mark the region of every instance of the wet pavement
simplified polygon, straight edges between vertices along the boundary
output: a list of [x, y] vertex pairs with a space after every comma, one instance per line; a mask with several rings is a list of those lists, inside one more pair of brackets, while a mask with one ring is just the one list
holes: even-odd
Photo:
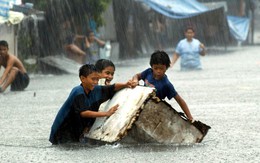
[[[204, 139], [202, 143], [193, 145], [171, 145], [149, 144], [144, 145], [132, 144], [123, 144], [119, 143], [107, 145], [85, 145], [73, 144], [62, 146], [52, 146], [48, 140], [51, 125], [60, 107], [66, 99], [72, 87], [79, 84], [79, 79], [77, 74], [62, 75], [50, 75], [30, 74], [31, 80], [29, 87], [25, 91], [19, 92], [11, 92], [8, 90], [0, 96], [0, 162], [95, 162], [182, 162], [180, 163], [193, 162], [201, 163], [208, 162], [259, 162], [260, 158], [260, 129], [259, 125], [260, 115], [259, 111], [260, 107], [260, 46], [231, 47], [227, 52], [221, 51], [206, 56], [202, 58], [203, 71], [180, 72], [179, 62], [172, 68], [167, 71], [168, 76], [181, 96], [185, 99], [195, 119], [198, 119], [212, 127]], [[116, 70], [114, 82], [123, 82], [131, 78], [134, 74], [143, 70], [149, 66], [149, 57], [140, 59], [118, 62], [116, 65]], [[176, 110], [181, 111], [181, 110], [174, 100], [168, 101]]]

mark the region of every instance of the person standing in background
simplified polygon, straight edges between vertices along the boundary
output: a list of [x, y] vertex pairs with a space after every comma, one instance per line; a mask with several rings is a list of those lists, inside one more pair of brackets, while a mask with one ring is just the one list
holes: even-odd
[[172, 68], [180, 56], [181, 57], [181, 61], [180, 66], [181, 66], [181, 70], [201, 70], [202, 68], [200, 60], [200, 56], [205, 56], [206, 54], [205, 46], [199, 40], [194, 38], [195, 32], [193, 28], [193, 27], [190, 26], [185, 29], [185, 39], [183, 39], [178, 43], [172, 58], [171, 62], [171, 66]]
[[86, 54], [87, 54], [86, 61], [88, 63], [90, 63], [95, 64], [98, 59], [99, 61], [100, 57], [100, 48], [105, 46], [105, 42], [102, 40], [96, 37], [93, 31], [89, 29], [87, 33], [87, 36], [85, 38]]

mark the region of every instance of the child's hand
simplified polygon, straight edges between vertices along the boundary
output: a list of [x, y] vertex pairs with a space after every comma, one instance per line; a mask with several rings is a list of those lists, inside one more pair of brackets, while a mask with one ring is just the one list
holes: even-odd
[[114, 106], [108, 110], [107, 115], [108, 116], [110, 116], [115, 113], [119, 106], [118, 104]]
[[171, 69], [172, 68], [174, 64], [171, 62], [170, 65]]
[[136, 80], [130, 80], [131, 84], [131, 88], [134, 88], [140, 83]]
[[204, 43], [203, 45], [201, 42], [200, 47], [201, 49], [205, 49]]
[[206, 51], [204, 44], [201, 43], [199, 46], [200, 48], [200, 54], [203, 56], [207, 55], [206, 54], [205, 50]]
[[126, 82], [126, 87], [129, 88], [135, 88], [137, 84], [133, 81], [135, 80], [128, 80], [127, 84]]

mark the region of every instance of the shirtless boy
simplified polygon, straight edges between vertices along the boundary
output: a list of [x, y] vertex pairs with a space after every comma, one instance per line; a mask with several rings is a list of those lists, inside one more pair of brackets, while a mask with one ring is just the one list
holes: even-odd
[[23, 64], [16, 56], [12, 55], [7, 51], [9, 51], [8, 44], [6, 41], [2, 40], [0, 42], [0, 69], [2, 65], [5, 69], [0, 79], [0, 93], [4, 92], [9, 85], [11, 85], [11, 91], [19, 91], [23, 90], [28, 86], [29, 82], [29, 77], [25, 68]]

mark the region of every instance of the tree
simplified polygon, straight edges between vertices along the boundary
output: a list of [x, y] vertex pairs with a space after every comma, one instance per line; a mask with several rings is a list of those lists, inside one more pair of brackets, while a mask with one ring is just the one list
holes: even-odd
[[115, 23], [115, 27], [117, 36], [117, 39], [119, 43], [119, 50], [120, 58], [123, 59], [130, 58], [134, 58], [138, 57], [140, 53], [143, 53], [142, 48], [143, 47], [145, 47], [147, 52], [147, 47], [148, 49], [151, 44], [152, 40], [152, 35], [150, 31], [149, 24], [149, 17], [140, 4], [141, 3], [134, 0], [113, 0], [113, 7]]
[[85, 34], [89, 25], [89, 20], [90, 16], [96, 21], [97, 27], [102, 26], [104, 22], [102, 19], [101, 15], [105, 10], [108, 6], [111, 0], [56, 0], [23, 0], [23, 4], [29, 2], [34, 4], [34, 9], [40, 10], [45, 12], [45, 21], [39, 23], [39, 34], [41, 42], [41, 47], [39, 51], [42, 53], [41, 56], [51, 55], [60, 51], [62, 46], [59, 39], [61, 34], [61, 24], [66, 20], [70, 21], [73, 26], [73, 29], [77, 32], [81, 32], [79, 33]]

